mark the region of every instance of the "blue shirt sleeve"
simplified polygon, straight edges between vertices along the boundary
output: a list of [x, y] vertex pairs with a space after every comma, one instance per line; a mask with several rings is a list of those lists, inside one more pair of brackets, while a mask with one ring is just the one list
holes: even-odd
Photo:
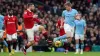
[[2, 21], [4, 21], [4, 16], [2, 16]]
[[87, 21], [83, 20], [84, 26], [86, 26], [86, 22]]
[[62, 17], [65, 17], [64, 12], [63, 10], [62, 15]]
[[78, 12], [79, 11], [75, 10], [75, 13], [78, 14]]

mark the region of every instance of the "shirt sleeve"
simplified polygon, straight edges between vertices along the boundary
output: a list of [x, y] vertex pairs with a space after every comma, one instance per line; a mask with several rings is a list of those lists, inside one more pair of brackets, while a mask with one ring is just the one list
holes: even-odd
[[4, 19], [4, 23], [6, 29], [7, 23], [6, 17], [5, 16]]
[[63, 10], [62, 15], [62, 17], [65, 17], [64, 12]]
[[2, 16], [2, 20], [4, 23], [4, 16]]
[[16, 20], [15, 22], [16, 24], [16, 29], [18, 29], [18, 25], [17, 27], [18, 22], [18, 18], [16, 17], [15, 16]]
[[59, 19], [56, 24], [56, 27], [59, 28]]
[[75, 10], [75, 14], [78, 14], [78, 12], [79, 11]]
[[25, 11], [23, 15], [23, 18], [26, 19], [33, 18], [33, 16], [31, 15], [26, 14], [29, 12]]
[[35, 22], [40, 23], [40, 20], [38, 18], [34, 18], [33, 21], [37, 21]]
[[84, 19], [83, 23], [84, 21], [84, 26], [86, 26], [86, 21]]

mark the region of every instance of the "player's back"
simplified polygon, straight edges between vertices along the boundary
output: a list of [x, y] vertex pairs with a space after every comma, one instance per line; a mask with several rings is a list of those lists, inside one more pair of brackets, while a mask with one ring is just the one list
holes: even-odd
[[72, 26], [74, 26], [75, 15], [78, 13], [77, 10], [73, 9], [71, 9], [71, 11], [64, 10], [62, 13], [62, 17], [66, 18], [65, 19], [64, 23], [65, 22], [67, 24], [68, 24]]

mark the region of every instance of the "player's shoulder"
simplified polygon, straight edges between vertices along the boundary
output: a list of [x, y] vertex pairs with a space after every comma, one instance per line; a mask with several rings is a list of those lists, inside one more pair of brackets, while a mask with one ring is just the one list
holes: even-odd
[[0, 15], [0, 17], [5, 17], [2, 15]]
[[8, 16], [6, 16], [8, 15], [4, 16], [4, 20], [7, 20]]
[[28, 10], [24, 10], [24, 14], [27, 14], [28, 12]]
[[74, 22], [77, 22], [79, 20], [74, 20]]
[[58, 18], [57, 23], [60, 23], [62, 21], [59, 19]]
[[3, 17], [5, 18], [9, 17], [7, 16], [7, 15]]
[[85, 19], [81, 19], [82, 22], [85, 23], [86, 23], [86, 20]]
[[75, 9], [73, 9], [71, 10], [77, 12], [77, 10]]
[[84, 19], [80, 19], [84, 22], [87, 20]]
[[67, 10], [63, 10], [63, 13], [66, 13]]
[[13, 18], [17, 18], [18, 17], [14, 15]]
[[18, 17], [14, 15], [13, 17]]
[[63, 12], [66, 12], [68, 10], [63, 10]]

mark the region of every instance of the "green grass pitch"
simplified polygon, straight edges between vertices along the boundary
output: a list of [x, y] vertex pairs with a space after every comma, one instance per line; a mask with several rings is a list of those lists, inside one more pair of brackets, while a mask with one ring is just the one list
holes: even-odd
[[[74, 52], [70, 52], [67, 54], [62, 53], [64, 52], [31, 52], [26, 54], [28, 55], [24, 55], [21, 51], [20, 53], [16, 53], [13, 55], [11, 56], [100, 56], [100, 52], [84, 52], [84, 54], [74, 54]], [[0, 53], [0, 56], [9, 56], [8, 53]]]

